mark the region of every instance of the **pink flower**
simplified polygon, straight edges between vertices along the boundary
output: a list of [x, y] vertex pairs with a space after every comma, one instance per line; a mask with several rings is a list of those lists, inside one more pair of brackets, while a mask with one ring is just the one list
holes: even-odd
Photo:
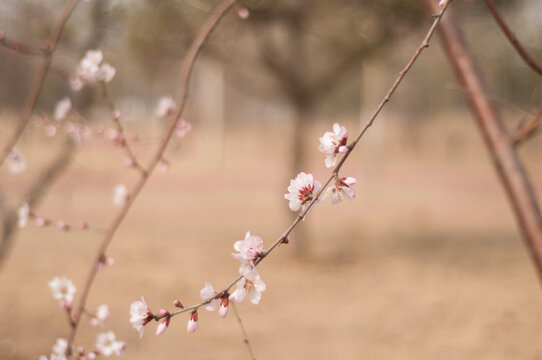
[[187, 325], [187, 332], [192, 333], [196, 332], [198, 329], [199, 328], [198, 315], [197, 311], [194, 311], [191, 315]]
[[104, 326], [110, 315], [109, 307], [105, 304], [101, 304], [97, 309], [93, 317], [91, 317], [90, 322], [92, 326]]
[[191, 124], [182, 119], [180, 119], [177, 123], [175, 133], [177, 137], [181, 138], [185, 136], [192, 128]]
[[219, 300], [215, 298], [217, 293], [210, 283], [206, 282], [204, 288], [200, 291], [200, 295], [203, 301], [214, 299], [205, 305], [206, 310], [210, 311], [214, 311], [216, 308], [217, 304]]
[[289, 200], [289, 206], [292, 211], [296, 211], [300, 209], [304, 210], [307, 204], [313, 200], [315, 194], [320, 190], [321, 186], [319, 182], [314, 180], [313, 174], [307, 174], [302, 172], [297, 175], [297, 178], [290, 180], [290, 186], [286, 189], [290, 192], [284, 195], [285, 199]]
[[239, 240], [234, 243], [234, 249], [239, 252], [232, 255], [237, 259], [243, 263], [248, 262], [253, 264], [256, 259], [264, 252], [264, 248], [263, 241], [260, 237], [256, 236], [251, 236], [249, 231], [247, 232], [244, 240]]
[[243, 302], [247, 294], [248, 294], [250, 301], [255, 304], [259, 304], [261, 297], [261, 293], [266, 290], [266, 285], [261, 279], [256, 269], [250, 269], [241, 267], [240, 272], [243, 277], [237, 284], [237, 288], [228, 298], [237, 303]]
[[125, 342], [117, 341], [115, 335], [113, 331], [109, 331], [105, 333], [99, 333], [97, 336], [96, 345], [95, 343], [96, 348], [102, 355], [106, 356], [110, 356], [114, 354], [119, 356], [122, 355], [126, 347]]
[[332, 196], [332, 204], [338, 204], [346, 198], [349, 202], [353, 201], [355, 197], [355, 191], [350, 187], [356, 183], [356, 179], [351, 177], [343, 177], [333, 186], [327, 187], [326, 191], [322, 197], [322, 201], [330, 195]]
[[319, 138], [320, 144], [318, 149], [325, 154], [325, 164], [327, 168], [333, 167], [336, 163], [338, 153], [345, 153], [348, 149], [346, 145], [348, 134], [347, 129], [336, 122], [333, 126], [333, 132], [326, 132], [323, 137]]
[[442, 7], [445, 5], [446, 1], [447, 0], [440, 0], [439, 2], [439, 6]]
[[175, 111], [176, 104], [172, 97], [168, 96], [164, 96], [166, 97], [161, 97], [158, 101], [157, 107], [155, 111], [155, 113], [158, 117], [165, 118], [166, 118], [173, 114], [174, 109]]
[[53, 293], [53, 297], [57, 300], [59, 300], [62, 307], [66, 307], [66, 308], [70, 307], [73, 301], [76, 288], [73, 284], [72, 281], [65, 276], [61, 277], [63, 278], [56, 277], [48, 283]]
[[139, 331], [141, 338], [144, 332], [144, 327], [149, 321], [153, 319], [153, 315], [142, 296], [141, 301], [135, 301], [131, 303], [130, 310], [130, 314], [131, 316], [130, 321], [132, 325], [135, 329]]

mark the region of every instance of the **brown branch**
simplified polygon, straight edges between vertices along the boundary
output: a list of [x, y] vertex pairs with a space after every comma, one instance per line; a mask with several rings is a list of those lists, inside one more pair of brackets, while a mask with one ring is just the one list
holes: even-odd
[[[398, 76], [373, 114], [366, 122], [353, 142], [348, 146], [348, 150], [344, 155], [336, 166], [327, 180], [322, 186], [320, 190], [309, 204], [283, 233], [255, 262], [255, 266], [259, 265], [267, 256], [281, 244], [287, 241], [288, 237], [293, 230], [307, 215], [312, 208], [319, 200], [328, 185], [337, 177], [340, 170], [344, 163], [367, 130], [371, 127], [383, 108], [387, 104], [407, 73], [416, 61], [425, 48], [427, 48], [432, 37], [441, 19], [449, 4], [453, 0], [448, 0], [437, 15], [434, 15], [434, 20], [424, 39], [406, 65], [400, 72]], [[191, 312], [211, 302], [214, 298], [183, 308], [169, 314], [170, 317], [187, 312]], [[217, 292], [215, 299], [226, 295], [229, 291], [238, 281], [242, 279], [242, 276], [238, 276], [221, 290]], [[157, 321], [161, 320], [164, 316], [155, 315], [154, 318]]]
[[[52, 161], [43, 174], [33, 184], [25, 197], [26, 200], [31, 207], [37, 203], [47, 192], [50, 187], [58, 177], [68, 166], [74, 154], [74, 145], [72, 141], [67, 141], [65, 145], [57, 157]], [[3, 227], [0, 245], [0, 265], [4, 262], [11, 247], [13, 239], [17, 231], [17, 208], [13, 209], [9, 209], [2, 199], [0, 199], [1, 211], [3, 214]]]
[[230, 305], [232, 306], [235, 316], [237, 320], [243, 337], [243, 341], [246, 345], [250, 355], [251, 360], [256, 360], [255, 356], [254, 355], [252, 347], [248, 338], [248, 336], [243, 324], [241, 317], [239, 315], [238, 311], [237, 311], [235, 303], [232, 301]]
[[82, 291], [74, 316], [74, 326], [72, 327], [68, 336], [68, 352], [70, 352], [73, 345], [76, 334], [85, 306], [86, 301], [89, 294], [97, 272], [100, 263], [105, 255], [107, 248], [140, 192], [147, 182], [154, 169], [161, 160], [163, 155], [176, 127], [177, 122], [183, 112], [188, 94], [188, 83], [191, 76], [194, 63], [204, 43], [219, 22], [227, 12], [238, 0], [224, 0], [215, 10], [203, 26], [189, 48], [182, 65], [179, 88], [180, 93], [178, 99], [178, 105], [174, 113], [171, 117], [160, 144], [149, 164], [141, 175], [140, 179], [135, 186], [126, 204], [122, 207], [110, 226], [98, 250]]
[[540, 107], [536, 115], [537, 116], [532, 117], [528, 122], [517, 131], [514, 137], [514, 145], [517, 146], [524, 142], [530, 138], [540, 129], [542, 118], [542, 107]]
[[511, 31], [502, 18], [491, 0], [485, 0], [486, 5], [492, 14], [495, 20], [505, 35], [516, 51], [525, 62], [537, 73], [542, 76], [542, 66], [537, 63], [527, 52], [523, 47], [512, 31]]
[[[462, 34], [449, 14], [447, 20], [442, 23], [440, 32], [441, 42], [461, 84], [470, 93], [466, 96], [469, 105], [474, 115], [495, 165], [498, 175], [510, 202], [519, 227], [536, 267], [539, 276], [542, 277], [542, 218], [532, 187], [516, 154], [513, 142], [503, 126], [500, 116], [491, 102], [486, 97], [487, 91], [483, 78], [472, 57]], [[434, 0], [424, 0], [431, 12], [434, 5]], [[482, 96], [474, 96], [470, 94], [478, 94]]]
[[121, 137], [121, 144], [122, 148], [124, 148], [126, 153], [132, 164], [132, 166], [142, 173], [144, 175], [146, 175], [146, 171], [137, 159], [135, 153], [131, 148], [128, 142], [126, 134], [120, 120], [119, 114], [116, 109], [115, 105], [109, 93], [108, 88], [105, 82], [102, 82], [103, 93], [109, 108], [112, 114], [112, 120], [115, 126], [117, 131]]
[[48, 53], [46, 49], [40, 48], [16, 41], [7, 38], [3, 32], [0, 32], [0, 45], [9, 49], [13, 52], [22, 54], [26, 55], [39, 56], [47, 56]]
[[33, 87], [32, 87], [20, 120], [13, 135], [9, 138], [0, 155], [0, 167], [2, 166], [11, 150], [15, 145], [24, 131], [36, 104], [38, 98], [40, 94], [52, 60], [52, 56], [57, 46], [60, 36], [69, 17], [80, 0], [71, 0], [58, 19], [51, 35], [43, 47], [45, 52], [44, 57], [37, 74]]

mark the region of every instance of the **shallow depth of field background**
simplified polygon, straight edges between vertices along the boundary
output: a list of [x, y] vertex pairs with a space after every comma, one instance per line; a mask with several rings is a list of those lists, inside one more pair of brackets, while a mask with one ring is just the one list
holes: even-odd
[[[478, 130], [464, 105], [448, 65], [435, 40], [340, 172], [358, 179], [356, 202], [332, 206], [329, 200], [318, 205], [301, 225], [303, 239], [294, 230], [290, 244], [279, 247], [258, 269], [267, 286], [259, 306], [248, 302], [237, 306], [258, 359], [542, 359], [542, 314], [540, 285]], [[207, 280], [219, 289], [236, 276], [238, 264], [231, 255], [233, 243], [249, 231], [271, 245], [290, 224], [292, 214], [283, 196], [290, 180], [296, 175], [291, 168], [293, 107], [252, 52], [255, 43], [248, 42], [246, 55], [238, 54], [221, 63], [219, 54], [251, 30], [233, 11], [213, 39], [217, 51], [205, 54], [196, 68], [184, 117], [194, 128], [182, 139], [173, 139], [165, 156], [172, 163], [167, 173], [156, 170], [116, 235], [108, 251], [117, 264], [99, 273], [88, 301], [89, 311], [105, 302], [113, 312], [105, 328], [127, 343], [126, 359], [249, 359], [233, 312], [225, 319], [201, 309], [199, 332], [186, 334], [187, 316], [174, 317], [165, 334], [155, 337], [156, 323], [148, 324], [142, 341], [129, 323], [129, 304], [143, 296], [153, 311], [163, 307], [173, 310], [172, 300], [179, 299], [186, 305], [199, 302], [199, 291]], [[44, 229], [31, 225], [19, 232], [9, 255], [0, 268], [0, 359], [34, 359], [49, 352], [57, 337], [67, 337], [68, 323], [46, 283], [57, 275], [68, 275], [80, 290], [103, 234], [99, 230], [62, 232], [53, 227]], [[110, 34], [98, 42], [106, 60], [118, 69], [110, 87], [128, 133], [139, 135], [139, 141], [131, 143], [144, 165], [156, 147], [165, 123], [152, 113], [159, 96], [175, 94], [181, 51], [169, 53], [163, 63], [132, 57], [128, 51], [120, 19], [157, 14], [164, 3], [140, 1], [131, 15], [118, 9], [130, 5], [104, 1], [106, 14], [118, 21], [109, 23]], [[318, 138], [336, 122], [347, 126], [353, 138], [424, 35], [426, 21], [384, 44], [379, 50], [352, 68], [338, 86], [315, 107], [304, 130], [306, 158], [302, 169], [323, 182], [329, 175], [318, 148]], [[84, 219], [94, 226], [106, 228], [118, 210], [112, 203], [113, 187], [121, 182], [130, 187], [137, 179], [136, 172], [123, 167], [124, 152], [95, 137], [79, 148], [70, 166], [36, 208], [37, 214], [74, 223]], [[523, 66], [478, 4], [456, 2], [467, 37], [486, 27], [494, 45], [476, 42], [471, 46], [487, 71], [494, 93], [534, 113], [540, 102], [540, 79]], [[18, 204], [28, 185], [61, 147], [60, 135], [50, 138], [32, 122], [19, 145], [28, 162], [27, 172], [15, 176], [2, 169], [0, 185], [10, 204]], [[31, 77], [26, 73], [19, 83], [9, 69], [35, 69], [37, 62], [0, 48], [1, 144], [5, 142], [18, 118]], [[98, 88], [74, 95], [60, 71], [51, 73], [36, 113], [50, 116], [57, 100], [69, 95], [89, 119], [112, 127]], [[520, 153], [538, 194], [542, 193], [541, 138], [523, 145]], [[506, 12], [527, 40], [536, 38], [531, 13], [538, 11], [535, 2], [519, 1]], [[82, 53], [74, 50], [86, 35], [84, 24], [67, 28], [67, 47], [59, 49], [59, 67], [74, 65]], [[1, 0], [6, 33], [22, 31], [22, 13], [32, 20], [39, 15]], [[92, 349], [98, 330], [83, 322], [76, 343]], [[525, 114], [499, 104], [508, 127], [514, 130]], [[82, 20], [94, 5], [83, 2], [74, 17]], [[539, 41], [526, 43], [537, 56], [542, 52]], [[150, 40], [165, 40], [147, 24]], [[298, 254], [297, 241], [305, 241], [306, 253]], [[179, 10], [195, 11], [187, 2], [180, 1]], [[154, 42], [130, 44], [141, 50]], [[193, 28], [206, 16], [198, 12]], [[31, 28], [20, 36], [36, 35]], [[28, 10], [39, 5], [27, 0]], [[241, 77], [239, 67], [248, 71]], [[168, 28], [154, 24], [162, 32]]]

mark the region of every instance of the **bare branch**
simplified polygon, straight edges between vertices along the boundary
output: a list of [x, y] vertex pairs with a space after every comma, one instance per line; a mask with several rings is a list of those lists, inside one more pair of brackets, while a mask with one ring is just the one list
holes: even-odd
[[251, 360], [256, 360], [256, 359], [254, 355], [252, 347], [248, 338], [248, 336], [243, 324], [241, 317], [240, 317], [235, 305], [232, 301], [230, 305], [231, 305], [233, 309], [241, 331], [243, 337], [243, 341], [246, 345], [250, 355]]
[[491, 0], [485, 0], [486, 5], [492, 14], [495, 20], [505, 35], [516, 51], [525, 62], [537, 73], [542, 76], [542, 66], [535, 61], [527, 52], [523, 47], [512, 31], [511, 31], [502, 18]]
[[517, 146], [523, 143], [530, 138], [540, 129], [542, 118], [542, 107], [540, 107], [535, 117], [533, 117], [522, 127], [517, 131], [514, 137], [514, 145]]
[[100, 263], [104, 257], [107, 249], [117, 230], [123, 221], [144, 186], [155, 168], [160, 161], [174, 132], [177, 122], [181, 115], [185, 106], [188, 93], [188, 86], [194, 63], [204, 43], [219, 22], [233, 5], [238, 1], [236, 0], [224, 0], [214, 11], [207, 21], [202, 27], [190, 46], [182, 64], [179, 88], [180, 93], [178, 99], [178, 105], [174, 113], [170, 118], [169, 122], [159, 146], [149, 164], [132, 191], [131, 195], [126, 203], [120, 210], [110, 226], [99, 248], [84, 285], [73, 317], [74, 325], [71, 329], [68, 338], [68, 351], [71, 351], [80, 322], [82, 316], [84, 312], [86, 301], [97, 273]]
[[[467, 100], [482, 133], [488, 149], [493, 160], [500, 180], [511, 204], [520, 230], [523, 235], [538, 274], [542, 279], [542, 219], [534, 192], [527, 176], [514, 149], [514, 145], [504, 126], [498, 113], [493, 105], [486, 97], [487, 91], [483, 78], [474, 61], [463, 37], [450, 14], [447, 20], [443, 22], [439, 33], [442, 44], [454, 68], [456, 75], [462, 86], [468, 90]], [[431, 12], [435, 3], [429, 0], [424, 1]], [[475, 96], [470, 94], [478, 94], [482, 96]]]
[[2, 166], [11, 150], [15, 145], [24, 131], [36, 104], [42, 88], [52, 60], [52, 56], [57, 46], [60, 36], [69, 17], [80, 0], [71, 0], [65, 8], [58, 20], [50, 37], [46, 42], [44, 46], [46, 53], [38, 71], [33, 87], [32, 87], [20, 121], [15, 131], [3, 149], [0, 156], [0, 167]]

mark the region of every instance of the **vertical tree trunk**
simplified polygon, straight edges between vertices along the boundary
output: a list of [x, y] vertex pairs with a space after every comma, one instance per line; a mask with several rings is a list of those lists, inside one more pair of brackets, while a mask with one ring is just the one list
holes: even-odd
[[[519, 229], [522, 234], [538, 273], [542, 281], [542, 218], [533, 189], [516, 153], [514, 145], [510, 135], [506, 131], [499, 114], [490, 100], [483, 77], [477, 66], [461, 33], [454, 22], [453, 13], [450, 8], [446, 13], [440, 25], [440, 35], [442, 44], [460, 82], [466, 91], [466, 97], [477, 122], [493, 161], [499, 177], [513, 209]], [[434, 11], [434, 1], [425, 0], [430, 11]]]

